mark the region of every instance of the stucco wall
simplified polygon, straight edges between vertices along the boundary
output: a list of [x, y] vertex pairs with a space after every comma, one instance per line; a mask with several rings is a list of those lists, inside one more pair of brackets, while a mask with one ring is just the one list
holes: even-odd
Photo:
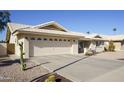
[[19, 43], [19, 42], [23, 40], [21, 38], [16, 36], [15, 41], [15, 54], [18, 56], [20, 56]]
[[114, 42], [116, 52], [117, 51], [121, 49], [121, 42]]
[[104, 51], [105, 43], [101, 44], [97, 46], [96, 47], [96, 42], [94, 40], [92, 43], [91, 41], [91, 45], [90, 43], [89, 49], [94, 50], [97, 52], [103, 52]]
[[20, 47], [19, 45], [22, 41], [23, 45], [23, 52], [25, 53], [24, 58], [29, 58], [29, 43], [27, 39], [26, 40], [24, 36], [19, 37], [21, 36], [17, 37], [16, 37], [15, 41], [16, 39], [15, 46], [15, 54], [18, 56], [20, 56]]
[[121, 50], [123, 50], [124, 52], [124, 39], [121, 43]]
[[[121, 41], [117, 41], [119, 42], [113, 42], [113, 43], [115, 46], [115, 50], [118, 51], [123, 50], [124, 48], [124, 47], [122, 44], [121, 46]], [[108, 48], [109, 46], [109, 42], [105, 42], [105, 47]]]
[[71, 54], [78, 54], [78, 40], [76, 40], [74, 41], [76, 42], [72, 41]]
[[6, 56], [7, 54], [7, 44], [5, 43], [0, 43], [0, 56]]
[[15, 37], [12, 33], [10, 36], [10, 40], [9, 43], [15, 43], [15, 41], [16, 35]]
[[124, 50], [124, 45], [122, 45], [121, 48], [121, 50]]

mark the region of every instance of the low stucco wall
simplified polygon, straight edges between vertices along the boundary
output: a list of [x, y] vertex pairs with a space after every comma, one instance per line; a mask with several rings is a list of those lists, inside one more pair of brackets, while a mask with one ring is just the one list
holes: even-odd
[[124, 50], [124, 45], [122, 45], [121, 48], [121, 50]]
[[0, 43], [0, 56], [6, 56], [7, 54], [7, 44], [5, 43]]
[[121, 42], [114, 42], [116, 52], [117, 51], [121, 49]]

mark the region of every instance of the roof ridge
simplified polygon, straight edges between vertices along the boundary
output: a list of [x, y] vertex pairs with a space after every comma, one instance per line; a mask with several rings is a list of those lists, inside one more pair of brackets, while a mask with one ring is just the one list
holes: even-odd
[[66, 30], [64, 31], [70, 31], [63, 26], [57, 22], [55, 21], [48, 21], [50, 22], [46, 22], [38, 25], [33, 26], [33, 28], [39, 27], [43, 27], [46, 26], [50, 24], [54, 24], [61, 28], [62, 29]]

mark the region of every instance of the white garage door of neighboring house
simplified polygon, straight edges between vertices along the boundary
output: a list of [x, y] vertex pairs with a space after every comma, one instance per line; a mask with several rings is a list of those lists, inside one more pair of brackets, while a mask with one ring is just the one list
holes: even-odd
[[65, 40], [67, 41], [61, 41], [57, 40], [57, 41], [54, 39], [50, 40], [48, 39], [44, 40], [40, 40], [34, 39], [36, 40], [30, 40], [29, 46], [30, 50], [29, 52], [30, 56], [40, 56], [49, 55], [64, 54], [70, 54], [71, 52], [71, 48], [72, 46], [71, 41]]

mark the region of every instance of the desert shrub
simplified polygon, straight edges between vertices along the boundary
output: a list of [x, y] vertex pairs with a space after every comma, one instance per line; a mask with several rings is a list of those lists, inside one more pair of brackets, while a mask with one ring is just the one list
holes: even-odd
[[50, 74], [46, 80], [44, 81], [47, 82], [55, 82], [56, 79], [54, 74]]
[[109, 43], [108, 51], [115, 51], [115, 46], [111, 40]]

